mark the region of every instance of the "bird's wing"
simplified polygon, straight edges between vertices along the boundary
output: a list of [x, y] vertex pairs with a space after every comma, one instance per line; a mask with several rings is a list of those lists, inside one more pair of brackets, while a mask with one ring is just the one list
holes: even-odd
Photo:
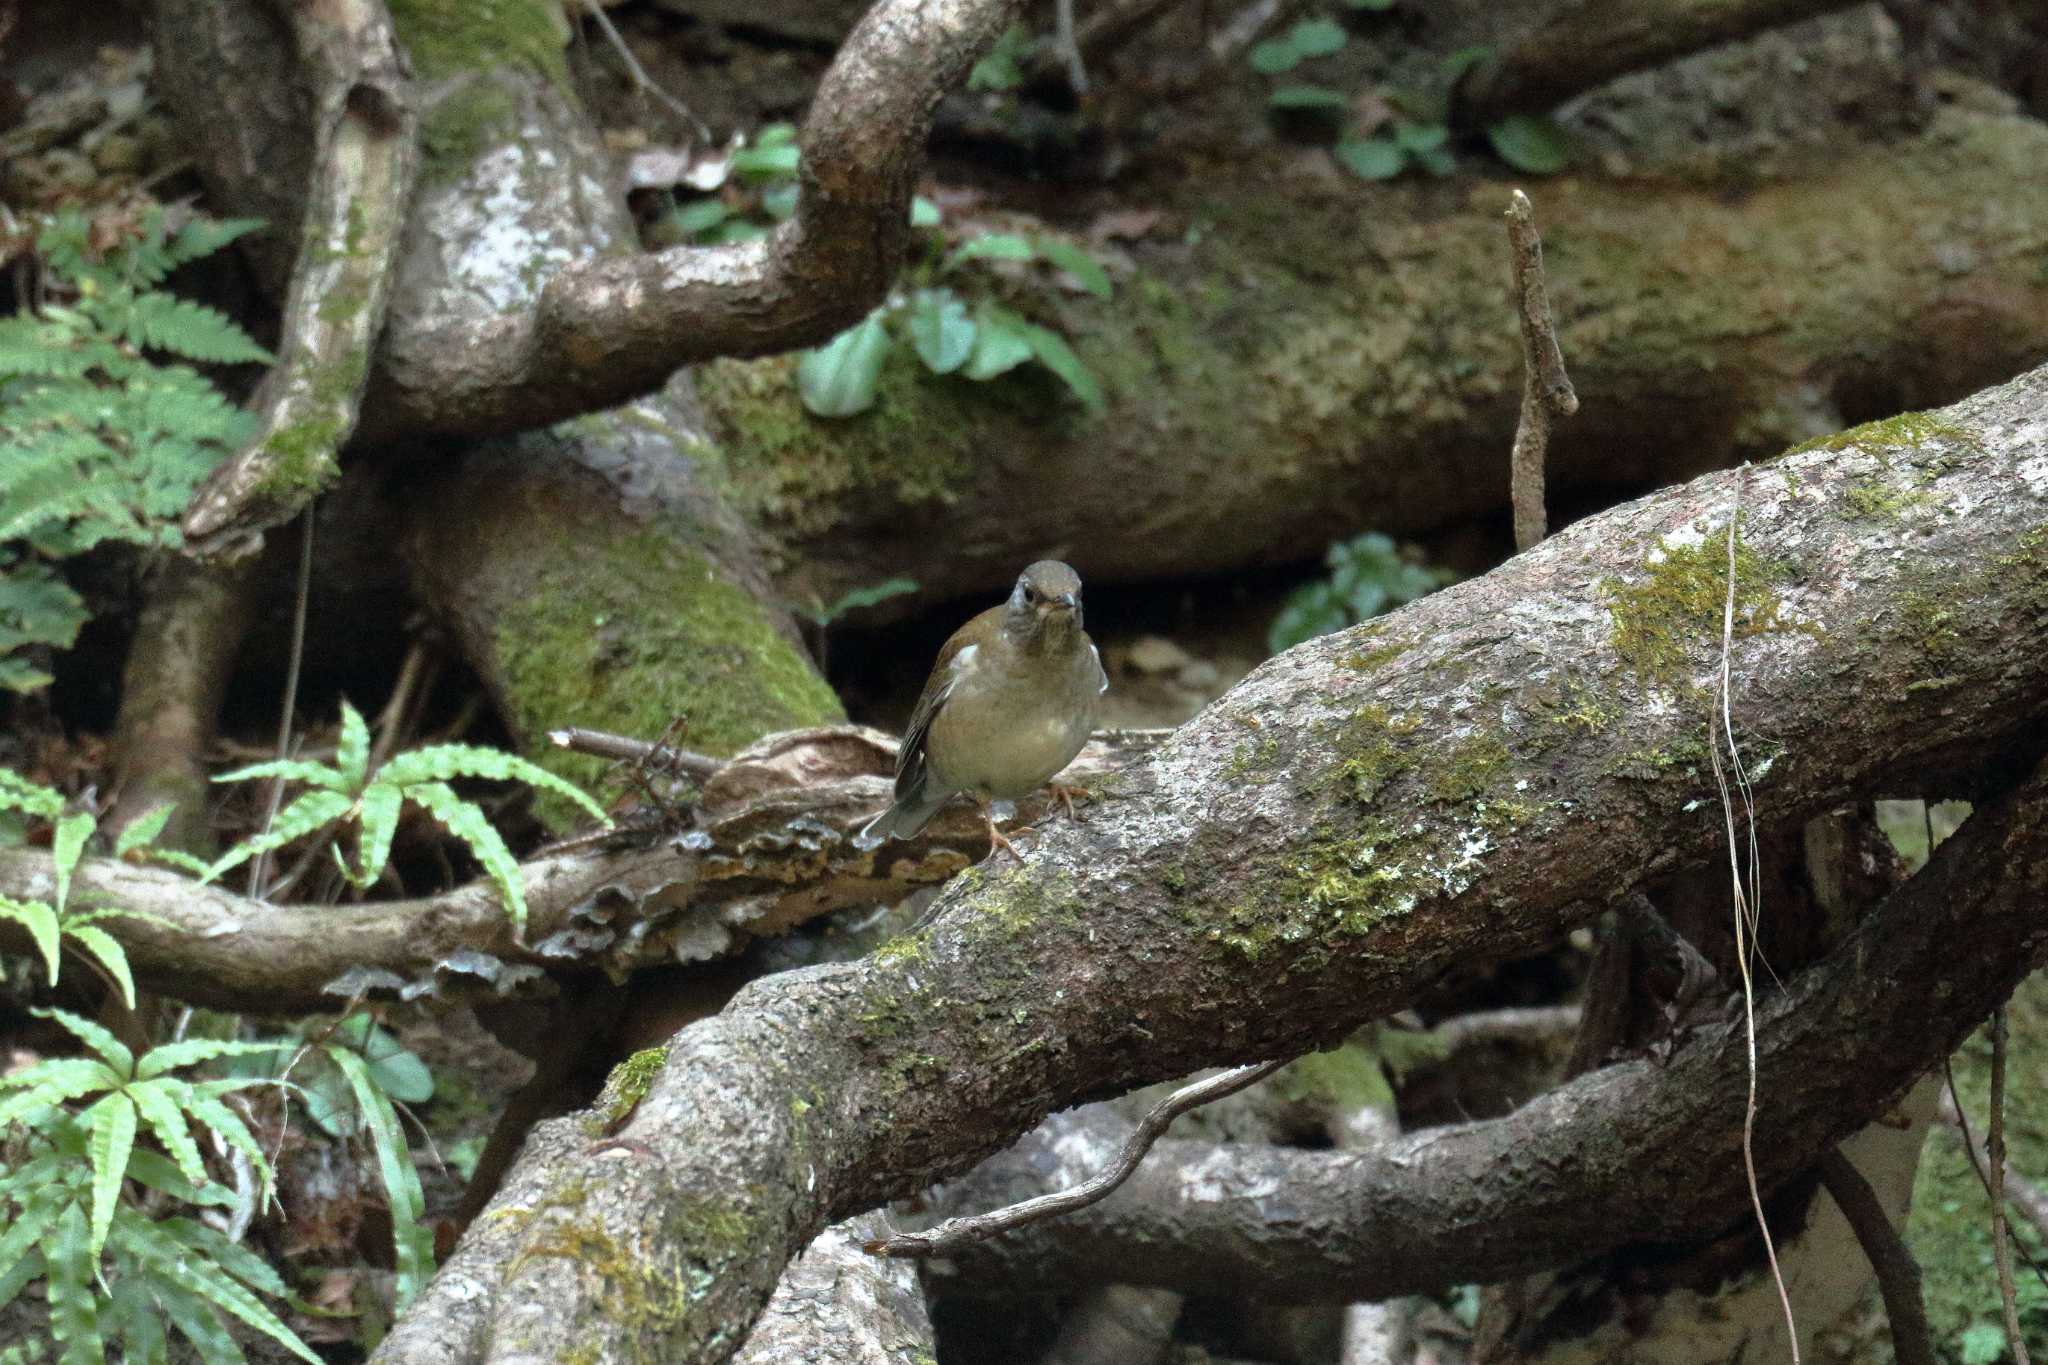
[[898, 801], [921, 788], [925, 779], [927, 738], [932, 725], [965, 669], [974, 663], [978, 647], [974, 642], [983, 617], [999, 612], [1002, 608], [992, 608], [957, 630], [940, 650], [922, 693], [900, 742], [894, 788]]
[[1105, 694], [1109, 687], [1109, 681], [1098, 649], [1091, 641], [1090, 649], [1098, 679], [1097, 696]]

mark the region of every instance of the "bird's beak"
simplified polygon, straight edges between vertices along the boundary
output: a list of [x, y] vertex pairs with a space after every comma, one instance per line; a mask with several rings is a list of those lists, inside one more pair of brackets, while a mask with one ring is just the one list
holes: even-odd
[[1069, 611], [1078, 611], [1080, 606], [1078, 596], [1070, 593], [1053, 599], [1053, 604]]

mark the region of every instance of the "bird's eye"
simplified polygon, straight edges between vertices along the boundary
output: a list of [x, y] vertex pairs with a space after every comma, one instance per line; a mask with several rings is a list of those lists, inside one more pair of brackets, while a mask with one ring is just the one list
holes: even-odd
[[1023, 594], [1024, 600], [1028, 603], [1034, 603], [1038, 600], [1038, 595], [1035, 589], [1031, 585], [1027, 584], [1023, 588]]

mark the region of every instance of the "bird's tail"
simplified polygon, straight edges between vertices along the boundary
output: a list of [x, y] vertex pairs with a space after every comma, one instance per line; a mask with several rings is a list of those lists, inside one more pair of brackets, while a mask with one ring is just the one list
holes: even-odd
[[921, 786], [899, 796], [892, 805], [862, 827], [859, 837], [864, 842], [870, 841], [879, 842], [891, 838], [908, 839], [920, 832], [950, 797], [950, 792], [933, 795]]

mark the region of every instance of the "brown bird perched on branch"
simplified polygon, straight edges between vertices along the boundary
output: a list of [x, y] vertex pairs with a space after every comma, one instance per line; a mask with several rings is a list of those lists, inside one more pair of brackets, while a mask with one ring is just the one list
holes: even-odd
[[1089, 738], [1099, 700], [1109, 685], [1098, 652], [1083, 627], [1080, 578], [1067, 564], [1045, 559], [1024, 569], [1007, 601], [974, 617], [950, 637], [940, 651], [899, 747], [892, 805], [860, 831], [863, 838], [913, 837], [956, 794], [968, 794], [980, 806], [993, 846], [1018, 852], [995, 827], [990, 803], [1018, 799], [1037, 789], [1070, 763]]

